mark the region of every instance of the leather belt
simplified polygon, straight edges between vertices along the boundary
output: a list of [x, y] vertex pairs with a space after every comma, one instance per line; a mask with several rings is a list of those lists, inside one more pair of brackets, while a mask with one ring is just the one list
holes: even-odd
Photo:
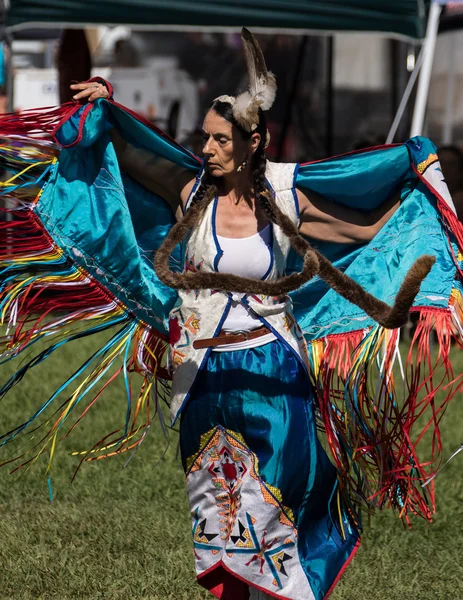
[[239, 331], [227, 333], [222, 331], [217, 337], [205, 339], [199, 339], [193, 342], [193, 347], [196, 349], [201, 349], [233, 344], [256, 339], [272, 332], [265, 325], [257, 329], [249, 331]]

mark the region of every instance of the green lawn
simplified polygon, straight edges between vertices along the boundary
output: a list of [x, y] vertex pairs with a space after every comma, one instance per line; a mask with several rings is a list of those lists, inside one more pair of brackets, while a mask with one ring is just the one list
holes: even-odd
[[[0, 599], [37, 600], [84, 600], [199, 599], [210, 597], [195, 583], [189, 512], [180, 462], [176, 456], [177, 434], [171, 431], [169, 448], [160, 462], [167, 443], [157, 425], [130, 464], [123, 470], [126, 456], [85, 465], [71, 486], [70, 482], [77, 460], [69, 455], [70, 450], [86, 448], [124, 419], [125, 403], [122, 387], [118, 384], [106, 395], [73, 438], [63, 443], [52, 476], [54, 499], [50, 504], [43, 461], [23, 477], [10, 476], [6, 468], [0, 469]], [[437, 514], [432, 525], [416, 519], [412, 531], [405, 530], [396, 516], [384, 513], [373, 518], [365, 533], [362, 547], [333, 594], [332, 600], [441, 600], [463, 598], [463, 453], [444, 469], [438, 479]], [[84, 340], [72, 344], [37, 368], [1, 402], [1, 431], [25, 417], [92, 351], [96, 341]], [[460, 395], [455, 398], [447, 413], [442, 427], [446, 456], [463, 441], [463, 405]], [[13, 369], [8, 365], [1, 367], [2, 382]], [[7, 447], [0, 456], [4, 459], [10, 451]]]

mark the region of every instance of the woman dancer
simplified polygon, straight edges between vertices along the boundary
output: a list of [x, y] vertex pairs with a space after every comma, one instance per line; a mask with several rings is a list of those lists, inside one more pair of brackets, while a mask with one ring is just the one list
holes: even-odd
[[[192, 515], [194, 551], [199, 582], [218, 598], [243, 600], [272, 597], [299, 600], [325, 598], [359, 545], [360, 507], [391, 505], [406, 515], [407, 511], [429, 513], [426, 493], [419, 489], [427, 474], [409, 439], [416, 411], [415, 405], [399, 407], [389, 392], [391, 375], [380, 378], [380, 404], [370, 403], [370, 411], [340, 412], [334, 400], [323, 401], [327, 388], [320, 388], [304, 334], [296, 319], [289, 294], [316, 276], [387, 329], [403, 325], [409, 310], [435, 259], [431, 256], [418, 257], [404, 279], [392, 307], [375, 298], [308, 244], [302, 234], [322, 243], [361, 245], [373, 240], [397, 210], [400, 196], [397, 185], [390, 185], [375, 209], [366, 212], [338, 204], [297, 183], [298, 165], [269, 163], [264, 156], [268, 137], [264, 112], [271, 107], [276, 89], [274, 78], [266, 69], [260, 49], [250, 32], [242, 31], [251, 89], [238, 97], [222, 96], [214, 101], [204, 120], [204, 167], [194, 177], [189, 166], [145, 150], [135, 134], [130, 140], [115, 127], [109, 133], [121, 170], [169, 204], [177, 219], [155, 255], [156, 274], [166, 286], [178, 290], [179, 300], [170, 312], [171, 422], [180, 418], [180, 445]], [[76, 100], [109, 99], [112, 90], [99, 80], [73, 86]], [[114, 446], [128, 448], [136, 432], [133, 427], [118, 440], [98, 445], [103, 452]], [[109, 148], [106, 140], [91, 153], [84, 144], [78, 161], [94, 160]], [[332, 463], [317, 438], [316, 418], [326, 431]], [[80, 142], [85, 136], [85, 121], [76, 129], [69, 118], [65, 121], [78, 137], [69, 145], [59, 138], [63, 148]], [[171, 255], [181, 243], [183, 272], [172, 266]], [[301, 256], [302, 270], [290, 272], [291, 249]], [[138, 347], [152, 349], [147, 334]], [[363, 390], [366, 380], [356, 385], [370, 401], [369, 392]], [[148, 370], [146, 358], [137, 358], [138, 363]], [[85, 184], [90, 188], [95, 182], [95, 174]], [[94, 197], [91, 204], [96, 210], [99, 199]], [[101, 221], [102, 209], [93, 220]]]
[[[315, 193], [308, 195], [294, 185], [296, 165], [268, 163], [264, 154], [268, 136], [264, 112], [270, 108], [277, 88], [273, 76], [267, 72], [255, 40], [245, 31], [243, 37], [249, 64], [255, 65], [257, 73], [247, 92], [237, 98], [223, 95], [215, 100], [204, 118], [204, 172], [194, 179], [188, 171], [163, 162], [129, 144], [113, 129], [111, 135], [122, 170], [168, 201], [175, 215], [195, 214], [184, 260], [188, 273], [210, 274], [203, 290], [194, 289], [200, 281], [181, 282], [183, 276], [169, 271], [167, 259], [176, 244], [182, 241], [184, 220], [172, 232], [156, 259], [157, 274], [165, 284], [180, 288], [181, 305], [170, 313], [174, 369], [171, 408], [174, 420], [181, 414], [180, 435], [181, 450], [193, 520], [193, 534], [198, 580], [220, 598], [246, 599], [251, 588], [251, 597], [278, 597], [298, 599], [323, 598], [358, 545], [358, 514], [349, 525], [349, 515], [337, 509], [336, 472], [317, 438], [314, 398], [300, 332], [289, 324], [295, 321], [279, 273], [284, 273], [291, 238], [304, 245], [297, 232], [315, 240], [339, 243], [370, 242], [398, 207], [397, 194], [369, 213], [335, 205]], [[76, 100], [106, 98], [109, 94], [105, 85], [91, 82], [73, 85]], [[214, 280], [215, 272], [235, 275], [247, 279]], [[186, 336], [193, 329], [195, 342], [186, 345]], [[223, 291], [210, 294], [219, 284]]]

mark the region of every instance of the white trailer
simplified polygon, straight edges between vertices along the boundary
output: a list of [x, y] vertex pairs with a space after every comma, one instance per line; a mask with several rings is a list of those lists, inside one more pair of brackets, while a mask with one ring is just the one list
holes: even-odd
[[[180, 141], [196, 128], [199, 116], [199, 102], [197, 86], [187, 73], [177, 68], [176, 58], [160, 58], [152, 61], [148, 67], [132, 68], [96, 68], [92, 74], [101, 76], [109, 80], [114, 88], [115, 100], [133, 110], [164, 129], [171, 129]], [[16, 69], [14, 80], [14, 110], [18, 111], [30, 108], [52, 106], [59, 104], [57, 79], [58, 75], [56, 69], [26, 69]]]

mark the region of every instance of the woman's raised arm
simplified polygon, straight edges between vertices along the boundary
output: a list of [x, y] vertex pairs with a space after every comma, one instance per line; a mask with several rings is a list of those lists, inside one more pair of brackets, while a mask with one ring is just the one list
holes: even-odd
[[400, 204], [400, 193], [395, 194], [377, 208], [366, 212], [350, 208], [333, 202], [312, 191], [309, 196], [297, 188], [297, 196], [299, 204], [300, 220], [300, 232], [304, 235], [315, 240], [339, 243], [366, 243], [374, 237], [396, 211]]
[[[183, 208], [194, 185], [195, 177], [192, 172], [169, 161], [128, 143], [121, 135], [118, 130], [114, 128], [109, 133], [117, 154], [120, 169], [128, 174], [145, 187], [165, 199], [169, 204], [176, 217], [180, 218], [183, 213]], [[90, 81], [71, 85], [71, 89], [76, 90], [75, 100], [86, 100], [92, 102], [98, 98], [109, 98], [109, 92], [104, 84], [94, 81]]]
[[180, 218], [183, 213], [183, 208], [194, 185], [195, 177], [190, 170], [185, 169], [169, 161], [140, 148], [134, 146], [126, 142], [117, 129], [113, 128], [109, 133], [118, 157], [120, 169], [128, 174], [145, 187], [165, 199], [169, 204], [176, 217]]

